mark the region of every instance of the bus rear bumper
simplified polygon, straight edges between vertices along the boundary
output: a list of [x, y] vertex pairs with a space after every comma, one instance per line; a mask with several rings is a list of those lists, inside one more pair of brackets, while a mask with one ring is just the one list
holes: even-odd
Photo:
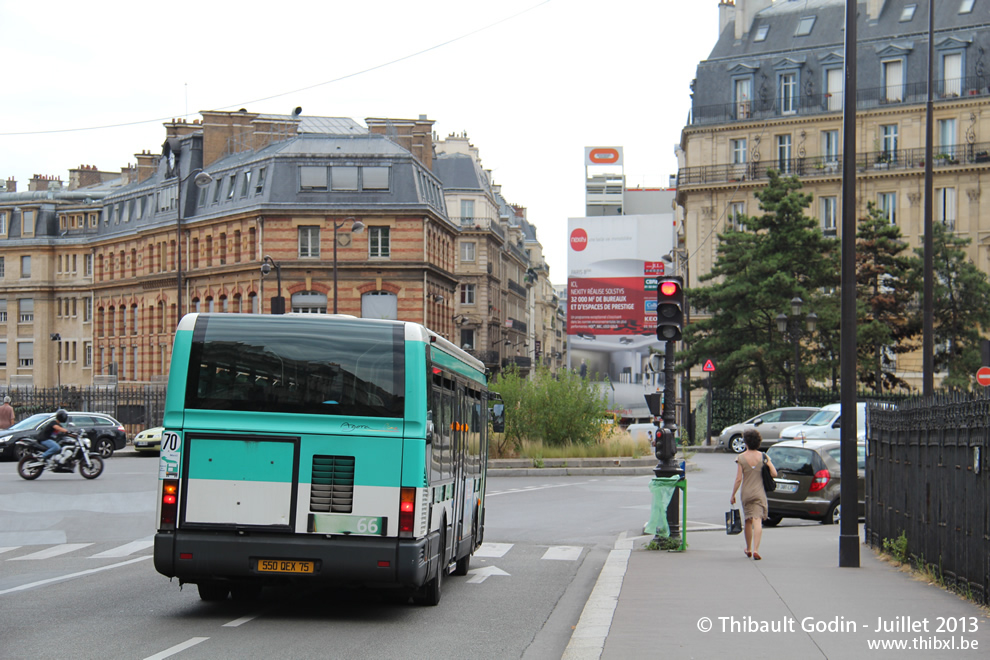
[[[230, 531], [197, 531], [180, 530], [156, 533], [154, 547], [154, 564], [157, 571], [165, 576], [178, 578], [182, 582], [196, 583], [207, 580], [262, 580], [275, 581], [292, 578], [347, 585], [386, 585], [412, 587], [421, 587], [428, 579], [428, 551], [436, 539], [398, 539], [391, 537], [327, 536], [283, 534], [246, 535]], [[274, 572], [261, 570], [263, 560], [275, 560], [279, 562], [312, 562], [312, 573]]]

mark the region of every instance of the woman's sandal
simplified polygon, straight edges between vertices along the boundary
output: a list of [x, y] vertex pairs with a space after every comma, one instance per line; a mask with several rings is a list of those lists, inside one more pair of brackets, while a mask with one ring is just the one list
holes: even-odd
[[747, 557], [751, 557], [752, 556], [752, 552], [748, 550], [744, 550], [744, 552]]
[[760, 560], [762, 559], [758, 552], [753, 552], [752, 555], [753, 559], [756, 560]]

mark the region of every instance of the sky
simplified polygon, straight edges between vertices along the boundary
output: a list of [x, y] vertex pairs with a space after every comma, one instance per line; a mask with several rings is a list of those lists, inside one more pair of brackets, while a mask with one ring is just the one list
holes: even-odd
[[48, 0], [43, 10], [25, 1], [0, 0], [0, 60], [7, 70], [0, 99], [0, 178], [15, 178], [22, 192], [33, 175], [57, 176], [67, 183], [69, 170], [87, 164], [111, 172], [135, 162], [134, 154], [146, 150], [159, 154], [165, 135], [162, 123], [177, 118], [198, 119], [200, 109], [288, 114], [297, 106], [310, 116], [414, 118], [426, 114], [439, 137], [465, 132], [509, 203], [524, 206], [541, 242], [554, 284], [566, 282], [567, 218], [584, 216], [584, 147], [622, 146], [628, 186], [667, 187], [676, 167], [674, 149], [690, 110], [690, 85], [699, 62], [708, 56], [718, 36], [718, 0], [502, 0], [496, 3], [459, 0], [352, 2], [170, 0], [164, 3], [100, 0], [88, 3]]

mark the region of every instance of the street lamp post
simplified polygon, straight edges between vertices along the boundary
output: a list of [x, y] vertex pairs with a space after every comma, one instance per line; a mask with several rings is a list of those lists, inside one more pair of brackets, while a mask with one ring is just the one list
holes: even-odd
[[[61, 360], [61, 350], [56, 352], [57, 376], [57, 384], [58, 388], [57, 393], [57, 403], [58, 407], [62, 407], [61, 394], [61, 379], [60, 374]], [[51, 333], [50, 336], [51, 341], [60, 343], [61, 339], [60, 333]]]
[[351, 232], [356, 233], [362, 233], [366, 226], [359, 220], [351, 218], [347, 218], [338, 223], [334, 221], [333, 226], [334, 233], [333, 236], [333, 313], [338, 314], [338, 290], [337, 257], [337, 231], [341, 228], [350, 220], [352, 222], [351, 227]]
[[281, 279], [280, 265], [268, 255], [264, 255], [261, 267], [261, 272], [263, 277], [269, 274], [274, 267], [277, 278], [277, 296], [271, 299], [270, 310], [271, 314], [285, 314], [285, 301], [282, 296]]
[[[802, 312], [803, 300], [796, 296], [790, 301], [791, 307], [791, 316], [781, 313], [775, 318], [779, 332], [783, 335], [789, 335], [794, 348], [794, 358], [792, 367], [793, 373], [794, 401], [796, 405], [800, 405], [798, 396], [799, 384], [800, 337], [801, 331]], [[817, 322], [817, 315], [812, 311], [804, 319], [809, 333], [814, 332]]]

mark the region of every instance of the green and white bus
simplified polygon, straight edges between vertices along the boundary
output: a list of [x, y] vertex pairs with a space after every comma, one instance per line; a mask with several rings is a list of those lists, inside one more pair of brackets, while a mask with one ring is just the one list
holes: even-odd
[[203, 600], [255, 597], [263, 586], [295, 580], [352, 586], [393, 586], [424, 604], [437, 604], [445, 574], [467, 574], [471, 556], [483, 540], [490, 398], [483, 363], [418, 323], [324, 315], [189, 314], [181, 319], [175, 335], [161, 444], [154, 563], [160, 573], [197, 586]]

